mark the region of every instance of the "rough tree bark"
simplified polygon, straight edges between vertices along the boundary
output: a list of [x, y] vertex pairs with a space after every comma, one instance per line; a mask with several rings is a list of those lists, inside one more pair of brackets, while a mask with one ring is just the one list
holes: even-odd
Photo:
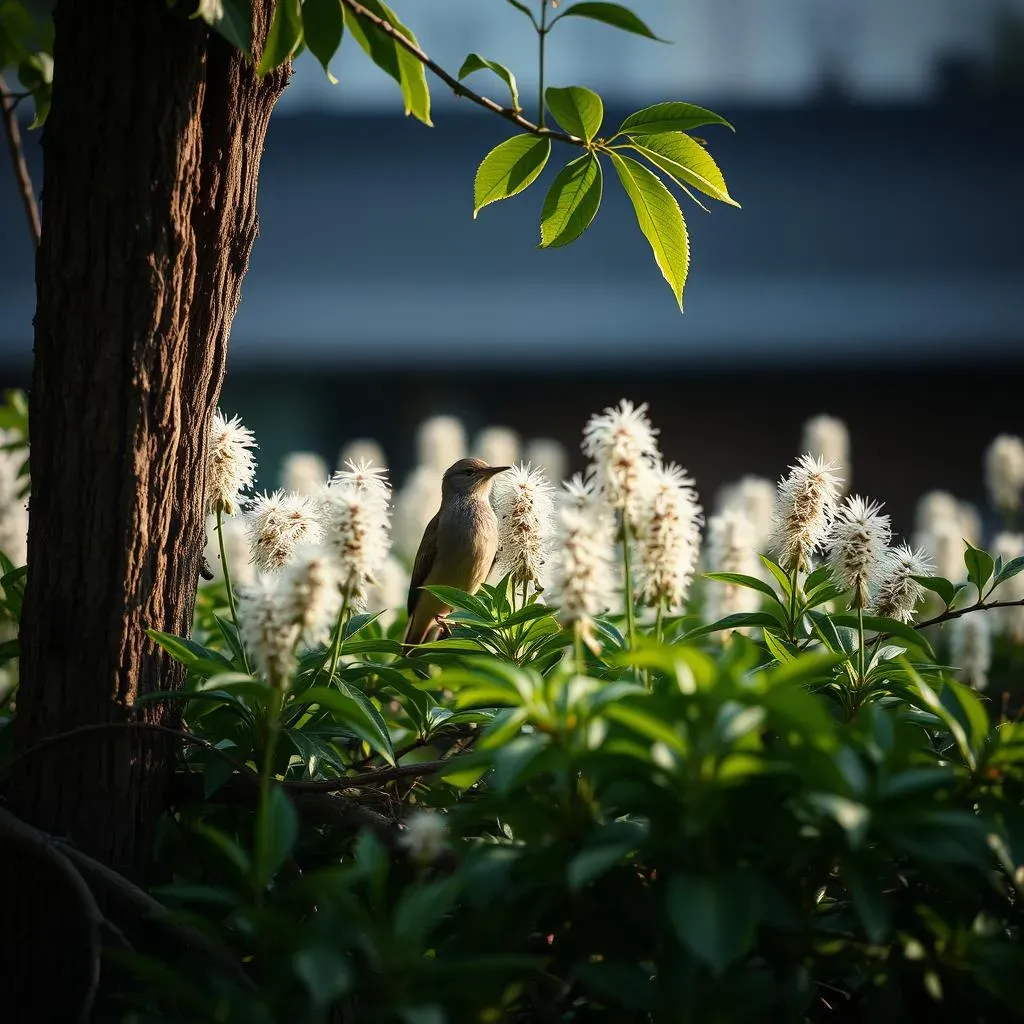
[[[166, 0], [60, 0], [57, 5], [52, 109], [44, 131], [43, 228], [37, 260], [37, 307], [30, 421], [32, 490], [28, 580], [21, 630], [21, 678], [15, 741], [21, 753], [45, 738], [90, 723], [123, 721], [136, 695], [181, 686], [182, 672], [144, 636], [146, 626], [183, 634], [190, 626], [204, 531], [202, 500], [206, 438], [224, 372], [227, 339], [257, 228], [256, 188], [267, 123], [289, 72], [284, 68], [259, 81], [240, 53], [188, 16], [191, 3], [169, 12]], [[119, 730], [58, 743], [20, 761], [7, 793], [20, 816], [130, 875], [145, 865], [173, 757], [165, 739], [139, 730]], [[255, 0], [256, 39], [263, 38], [271, 0]], [[174, 710], [150, 704], [150, 721], [163, 721]]]

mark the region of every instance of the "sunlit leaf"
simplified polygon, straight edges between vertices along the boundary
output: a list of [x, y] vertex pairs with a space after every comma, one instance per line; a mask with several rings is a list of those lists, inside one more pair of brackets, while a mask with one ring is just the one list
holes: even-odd
[[633, 140], [632, 146], [643, 156], [678, 183], [692, 186], [715, 199], [738, 208], [739, 204], [730, 195], [723, 175], [717, 164], [706, 149], [689, 136], [679, 131], [654, 135], [645, 135]]
[[666, 42], [654, 34], [648, 26], [630, 9], [620, 4], [607, 2], [591, 2], [587, 0], [568, 7], [561, 13], [559, 17], [581, 17], [600, 22], [655, 41]]
[[276, 0], [271, 21], [263, 51], [257, 65], [257, 74], [261, 76], [286, 62], [294, 55], [303, 41], [303, 29], [301, 7], [301, 0]]
[[539, 176], [549, 157], [551, 144], [549, 139], [525, 133], [507, 140], [496, 147], [486, 156], [477, 171], [474, 186], [474, 218], [480, 210], [491, 203], [511, 197], [523, 191]]
[[329, 70], [329, 63], [341, 44], [344, 27], [344, 15], [340, 0], [304, 0], [302, 7], [302, 20], [305, 43], [312, 54], [319, 61], [332, 84], [336, 84], [337, 80]]
[[510, 90], [512, 105], [515, 110], [521, 109], [516, 79], [512, 71], [502, 64], [485, 58], [476, 53], [472, 53], [467, 56], [460, 69], [457, 76], [460, 82], [470, 74], [478, 70], [489, 69], [499, 76], [506, 84]]
[[545, 97], [546, 105], [562, 128], [571, 134], [588, 142], [592, 140], [600, 129], [604, 114], [603, 102], [598, 94], [589, 89], [577, 86], [563, 88], [551, 87], [546, 90]]
[[733, 127], [727, 120], [710, 110], [684, 102], [663, 102], [643, 109], [632, 114], [623, 121], [618, 130], [618, 134], [648, 135], [691, 130], [696, 127], [708, 124], [721, 124], [732, 129]]
[[603, 186], [603, 175], [598, 158], [591, 152], [570, 162], [556, 177], [545, 199], [541, 224], [541, 248], [558, 248], [569, 244], [577, 239], [591, 224], [600, 206]]

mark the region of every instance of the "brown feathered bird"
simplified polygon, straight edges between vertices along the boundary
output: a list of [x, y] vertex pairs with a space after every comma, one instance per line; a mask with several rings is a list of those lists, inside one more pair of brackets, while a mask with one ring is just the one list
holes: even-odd
[[494, 467], [479, 459], [465, 458], [453, 464], [443, 475], [440, 509], [427, 525], [414, 562], [407, 605], [409, 620], [404, 639], [405, 645], [423, 644], [440, 626], [438, 620], [452, 611], [451, 607], [421, 587], [425, 585], [444, 585], [473, 593], [483, 584], [493, 565], [499, 545], [498, 524], [489, 499], [494, 476], [511, 468], [507, 466]]

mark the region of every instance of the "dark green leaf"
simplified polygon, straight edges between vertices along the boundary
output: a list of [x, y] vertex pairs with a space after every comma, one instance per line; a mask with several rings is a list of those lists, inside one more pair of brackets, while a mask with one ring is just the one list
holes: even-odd
[[[401, 87], [406, 115], [410, 114], [428, 126], [432, 124], [430, 117], [430, 97], [423, 64], [405, 48], [371, 23], [360, 18], [345, 7], [345, 21], [352, 35], [363, 49], [378, 66], [393, 78]], [[380, 0], [362, 0], [362, 6], [388, 23], [411, 43], [418, 45], [415, 35], [400, 22], [388, 6]]]
[[476, 53], [472, 53], [467, 56], [460, 69], [457, 76], [460, 82], [469, 75], [478, 70], [489, 69], [499, 76], [506, 84], [510, 91], [513, 109], [517, 111], [521, 110], [517, 84], [514, 74], [504, 65], [487, 59]]
[[703, 574], [706, 579], [735, 584], [746, 588], [755, 590], [777, 601], [777, 596], [771, 585], [760, 579], [739, 573], [725, 572], [713, 572]]
[[153, 629], [147, 629], [145, 633], [178, 662], [197, 674], [207, 678], [226, 672], [234, 672], [235, 668], [223, 655], [204, 647], [191, 639], [179, 637]]
[[869, 873], [857, 863], [851, 860], [845, 860], [840, 867], [840, 873], [850, 895], [854, 907], [870, 942], [881, 943], [889, 932], [889, 913], [881, 886]]
[[[895, 620], [866, 614], [863, 618], [865, 629], [874, 631], [885, 635], [897, 637], [911, 645], [923, 648], [933, 661], [935, 656], [930, 644], [921, 632], [914, 629], [912, 625]], [[833, 622], [837, 625], [855, 629], [858, 624], [858, 618], [855, 612], [843, 612], [831, 616]]]
[[669, 917], [679, 939], [698, 957], [703, 960], [719, 975], [749, 949], [753, 941], [761, 910], [758, 889], [746, 875], [722, 873], [708, 876], [678, 875], [669, 883], [667, 901]]
[[1000, 569], [995, 578], [995, 585], [1000, 584], [1012, 578], [1024, 570], [1024, 556], [1017, 556], [1004, 564]]
[[487, 621], [491, 621], [492, 617], [488, 608], [479, 597], [453, 587], [437, 585], [429, 585], [422, 588], [439, 598], [452, 608], [461, 609], [479, 616]]
[[953, 583], [946, 579], [941, 577], [936, 577], [914, 576], [913, 579], [924, 588], [938, 595], [947, 607], [951, 605], [956, 593], [956, 589]]
[[317, 704], [331, 711], [337, 722], [370, 745], [373, 750], [380, 754], [391, 764], [395, 764], [394, 753], [389, 733], [383, 719], [365, 696], [352, 691], [345, 692], [341, 690], [325, 687], [314, 687], [302, 694], [300, 703], [304, 705]]
[[603, 187], [603, 176], [599, 160], [594, 154], [589, 153], [570, 162], [556, 177], [544, 201], [541, 225], [541, 248], [558, 248], [572, 243], [589, 227], [600, 207]]
[[294, 955], [293, 961], [296, 973], [306, 986], [314, 1004], [318, 1008], [328, 1006], [340, 995], [347, 991], [351, 986], [353, 978], [350, 964], [339, 952], [327, 945], [299, 949]]
[[250, 0], [223, 0], [222, 5], [210, 4], [201, 5], [200, 10], [201, 15], [216, 32], [251, 59], [252, 41], [252, 17]]
[[627, 117], [619, 127], [617, 134], [648, 135], [679, 131], [687, 131], [699, 126], [709, 124], [721, 124], [733, 129], [732, 125], [718, 114], [704, 108], [683, 102], [663, 102], [643, 109]]
[[474, 185], [474, 218], [480, 210], [491, 203], [508, 198], [525, 190], [541, 173], [550, 155], [550, 140], [529, 134], [522, 134], [505, 141], [488, 153], [477, 170]]
[[709, 634], [726, 629], [734, 629], [744, 627], [776, 628], [779, 624], [774, 616], [764, 612], [753, 612], [751, 613], [735, 613], [713, 623], [698, 627], [688, 632], [681, 637], [681, 642], [690, 641]]
[[16, 637], [0, 643], [0, 663], [5, 663], [20, 656], [20, 640]]
[[546, 105], [562, 128], [572, 135], [590, 142], [600, 129], [604, 114], [603, 102], [598, 94], [586, 88], [577, 86], [563, 88], [551, 87], [546, 90], [545, 97]]
[[632, 145], [637, 151], [671, 178], [681, 185], [689, 185], [719, 201], [739, 208], [739, 204], [730, 196], [725, 180], [717, 164], [706, 149], [689, 136], [680, 132], [672, 132], [653, 135], [645, 135], [633, 140]]
[[787, 600], [791, 597], [792, 591], [792, 582], [789, 574], [777, 563], [773, 559], [761, 553], [759, 557], [761, 561], [779, 583], [782, 593]]
[[257, 814], [254, 874], [254, 886], [258, 889], [264, 888], [272, 879], [291, 852], [298, 835], [298, 816], [283, 787], [279, 785], [272, 785], [266, 799], [261, 804]]
[[610, 151], [609, 155], [624, 189], [632, 202], [639, 226], [650, 244], [661, 272], [673, 291], [680, 309], [683, 310], [683, 293], [689, 265], [689, 245], [686, 227], [678, 203], [665, 186], [653, 173], [635, 160]]
[[276, 0], [271, 21], [263, 51], [257, 65], [257, 75], [262, 76], [289, 60], [296, 52], [303, 41], [303, 28], [301, 8], [301, 0]]
[[994, 560], [986, 551], [976, 548], [968, 543], [964, 555], [964, 559], [968, 572], [968, 578], [977, 588], [980, 597], [985, 586], [993, 574], [994, 566]]
[[302, 7], [302, 21], [305, 43], [312, 54], [320, 63], [333, 85], [337, 80], [330, 72], [329, 63], [341, 44], [344, 27], [344, 15], [340, 0], [304, 0]]
[[666, 42], [654, 35], [648, 26], [633, 12], [628, 8], [619, 4], [607, 2], [591, 2], [587, 0], [571, 6], [563, 11], [558, 17], [578, 16], [593, 20], [660, 42]]

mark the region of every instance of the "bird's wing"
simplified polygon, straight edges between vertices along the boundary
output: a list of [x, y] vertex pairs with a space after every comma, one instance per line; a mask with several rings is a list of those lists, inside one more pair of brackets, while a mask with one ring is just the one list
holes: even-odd
[[437, 545], [438, 525], [440, 512], [431, 519], [426, 527], [415, 558], [411, 576], [407, 605], [407, 611], [411, 620], [415, 608], [423, 593], [419, 588], [425, 583], [436, 559], [437, 553]]

